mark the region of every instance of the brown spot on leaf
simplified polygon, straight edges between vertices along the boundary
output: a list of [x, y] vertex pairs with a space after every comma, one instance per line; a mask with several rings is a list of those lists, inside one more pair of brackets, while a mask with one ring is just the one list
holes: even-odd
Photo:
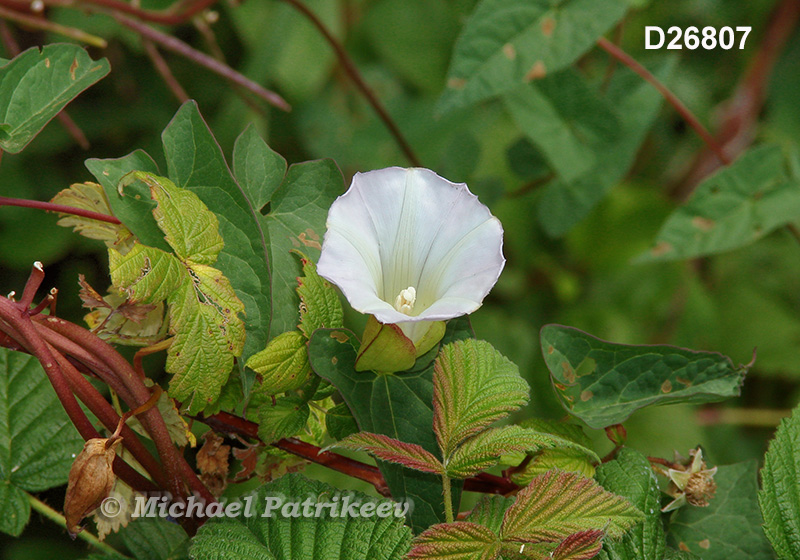
[[671, 392], [672, 388], [672, 384], [669, 380], [665, 380], [662, 384], [661, 386], [661, 390], [663, 393], [667, 393]]
[[581, 392], [580, 397], [581, 401], [585, 402], [592, 398], [593, 396], [593, 392], [589, 390], [585, 390]]
[[524, 78], [525, 81], [528, 82], [545, 77], [547, 72], [546, 73], [546, 68], [543, 62], [540, 60], [535, 62]]
[[332, 357], [331, 362], [334, 366], [335, 365], [338, 363], [338, 359], [335, 355], [334, 357]]
[[466, 84], [466, 80], [462, 78], [454, 78], [456, 77], [448, 79], [447, 86], [452, 89], [459, 90], [464, 88]]
[[573, 384], [576, 378], [575, 373], [573, 369], [570, 364], [566, 361], [562, 361], [561, 365], [563, 377], [568, 383]]
[[505, 56], [510, 60], [514, 60], [516, 57], [516, 49], [511, 43], [507, 43], [503, 46], [502, 50]]
[[678, 549], [685, 552], [689, 552], [690, 550], [688, 546], [683, 542], [679, 542]]
[[709, 231], [715, 227], [715, 221], [701, 216], [695, 216], [691, 221], [693, 227], [705, 232]]
[[330, 334], [331, 337], [341, 343], [345, 343], [345, 342], [349, 341], [349, 336], [343, 332], [341, 331], [332, 331]]
[[69, 70], [72, 81], [76, 79], [75, 71], [76, 71], [78, 67], [78, 63], [77, 58], [75, 58], [72, 63]]
[[676, 381], [687, 387], [691, 386], [692, 384], [693, 383], [689, 380], [685, 379], [681, 377], [676, 377]]
[[49, 58], [45, 58], [45, 60], [44, 60], [46, 68], [50, 68], [50, 60]]
[[549, 345], [547, 351], [548, 354], [552, 354], [554, 351], [554, 347], [551, 345]]
[[542, 32], [545, 37], [550, 37], [552, 34], [556, 25], [555, 19], [551, 17], [547, 17], [543, 19], [541, 26]]
[[650, 251], [652, 256], [657, 257], [671, 252], [675, 249], [670, 243], [662, 241], [655, 245]]
[[[321, 245], [318, 240], [319, 240], [319, 236], [309, 229], [304, 232], [301, 232], [298, 238], [301, 243], [306, 246], [321, 250]], [[311, 235], [310, 235], [306, 232], [311, 232]], [[314, 236], [310, 239], [308, 238]]]
[[700, 541], [699, 540], [698, 544], [701, 548], [705, 549], [709, 549], [711, 544], [709, 539], [704, 539]]

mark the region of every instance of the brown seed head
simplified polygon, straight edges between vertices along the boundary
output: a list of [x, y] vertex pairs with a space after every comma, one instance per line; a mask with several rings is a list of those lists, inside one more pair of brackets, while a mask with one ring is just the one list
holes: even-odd
[[79, 525], [82, 520], [99, 506], [111, 491], [115, 478], [112, 467], [117, 448], [121, 442], [121, 438], [117, 437], [112, 440], [108, 438], [94, 438], [86, 441], [83, 450], [76, 458], [71, 468], [68, 479], [68, 486], [65, 499], [64, 510], [68, 531], [73, 538], [82, 529]]

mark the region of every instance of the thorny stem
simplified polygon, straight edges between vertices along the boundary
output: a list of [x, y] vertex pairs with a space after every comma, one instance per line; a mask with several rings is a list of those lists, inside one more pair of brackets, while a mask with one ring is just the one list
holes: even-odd
[[420, 167], [421, 163], [404, 137], [398, 126], [383, 106], [380, 101], [365, 81], [355, 64], [347, 53], [343, 46], [311, 9], [300, 0], [283, 0], [291, 5], [305, 16], [317, 29], [335, 53], [345, 71], [388, 129], [400, 148], [413, 166]]
[[691, 111], [678, 99], [676, 95], [643, 66], [637, 61], [616, 45], [603, 37], [598, 40], [597, 45], [632, 70], [658, 90], [665, 99], [684, 119], [697, 133], [724, 165], [730, 164], [730, 159], [719, 145], [714, 138]]
[[[29, 502], [32, 508], [48, 519], [65, 529], [67, 528], [65, 517], [60, 513], [31, 494], [27, 494]], [[126, 559], [130, 557], [121, 554], [115, 549], [109, 545], [101, 541], [87, 530], [85, 529], [77, 533], [77, 537], [87, 542], [93, 547], [114, 557]]]

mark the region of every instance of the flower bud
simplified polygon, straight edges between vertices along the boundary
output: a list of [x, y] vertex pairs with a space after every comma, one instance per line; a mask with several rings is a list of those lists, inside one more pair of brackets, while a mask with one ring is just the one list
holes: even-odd
[[110, 493], [115, 480], [115, 476], [112, 469], [112, 464], [116, 454], [116, 449], [121, 442], [121, 438], [95, 438], [87, 440], [82, 451], [76, 458], [70, 470], [64, 506], [64, 513], [69, 533], [72, 538], [82, 529], [79, 525], [82, 520], [99, 506]]

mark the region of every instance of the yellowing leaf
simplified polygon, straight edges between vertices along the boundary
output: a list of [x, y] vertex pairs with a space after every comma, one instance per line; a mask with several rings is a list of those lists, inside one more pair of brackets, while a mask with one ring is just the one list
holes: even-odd
[[306, 337], [310, 338], [314, 331], [319, 328], [341, 328], [343, 324], [343, 311], [337, 294], [329, 282], [318, 275], [316, 271], [316, 265], [309, 259], [301, 254], [303, 269], [303, 277], [298, 278], [298, 285], [297, 292], [301, 300], [300, 311], [300, 329]]
[[264, 350], [250, 357], [246, 365], [258, 373], [261, 377], [261, 382], [255, 389], [268, 395], [274, 395], [301, 387], [310, 378], [311, 370], [308, 359], [305, 335], [298, 331], [289, 331], [272, 339]]
[[170, 396], [184, 402], [193, 413], [216, 401], [233, 365], [233, 359], [242, 352], [245, 337], [244, 324], [240, 316], [244, 311], [244, 306], [235, 293], [228, 279], [217, 269], [212, 267], [222, 247], [222, 239], [217, 231], [218, 221], [194, 193], [176, 187], [169, 180], [146, 173], [134, 172], [127, 180], [139, 180], [146, 183], [158, 204], [153, 212], [175, 254], [137, 243], [126, 255], [109, 248], [109, 264], [113, 285], [123, 291], [132, 302], [155, 303], [165, 300], [169, 308], [170, 332], [175, 336], [168, 352], [166, 370], [173, 374], [169, 389]]
[[[90, 218], [63, 213], [57, 224], [63, 227], [72, 227], [74, 231], [88, 238], [104, 241], [107, 246], [116, 248], [124, 253], [133, 241], [133, 234], [123, 224], [114, 224]], [[53, 203], [113, 216], [109, 203], [102, 186], [92, 182], [74, 184], [56, 194], [51, 201]]]

